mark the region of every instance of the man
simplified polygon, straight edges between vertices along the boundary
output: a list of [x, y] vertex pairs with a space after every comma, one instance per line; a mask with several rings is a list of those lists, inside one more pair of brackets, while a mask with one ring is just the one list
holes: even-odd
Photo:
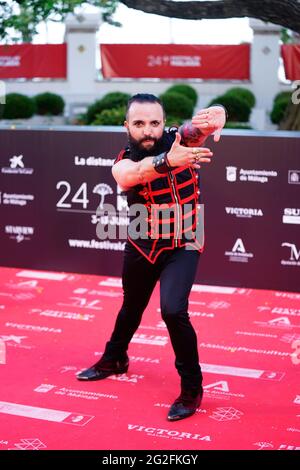
[[197, 171], [202, 163], [211, 161], [212, 153], [209, 149], [200, 147], [209, 134], [215, 133], [214, 141], [218, 141], [226, 120], [224, 107], [218, 105], [198, 112], [192, 119], [192, 124], [188, 123], [178, 129], [165, 131], [165, 114], [162, 104], [158, 98], [149, 94], [136, 94], [128, 102], [125, 125], [128, 135], [129, 147], [122, 151], [116, 160], [112, 170], [113, 175], [122, 190], [126, 192], [129, 206], [137, 205], [144, 210], [144, 223], [138, 235], [134, 223], [130, 225], [125, 250], [122, 277], [124, 295], [122, 306], [117, 318], [113, 332], [102, 357], [96, 364], [76, 375], [79, 380], [101, 380], [113, 374], [119, 374], [127, 372], [129, 361], [127, 353], [129, 342], [137, 329], [157, 281], [160, 280], [160, 300], [162, 317], [166, 324], [175, 354], [175, 365], [181, 379], [181, 393], [172, 405], [168, 414], [168, 420], [173, 421], [185, 418], [192, 415], [200, 405], [203, 393], [201, 368], [199, 364], [196, 335], [188, 315], [188, 299], [195, 277], [199, 258], [203, 247], [197, 235], [197, 228], [200, 196]]

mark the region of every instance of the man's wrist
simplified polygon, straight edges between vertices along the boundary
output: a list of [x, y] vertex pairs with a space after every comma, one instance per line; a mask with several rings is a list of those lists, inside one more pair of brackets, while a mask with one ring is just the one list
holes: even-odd
[[171, 166], [167, 156], [167, 152], [166, 152], [153, 157], [152, 163], [154, 168], [156, 172], [162, 174], [167, 173], [173, 170], [175, 168]]

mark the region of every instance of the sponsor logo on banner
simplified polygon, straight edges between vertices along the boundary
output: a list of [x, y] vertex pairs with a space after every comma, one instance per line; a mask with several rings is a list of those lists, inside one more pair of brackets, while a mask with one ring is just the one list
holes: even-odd
[[244, 398], [245, 396], [244, 394], [238, 393], [233, 393], [229, 390], [229, 386], [227, 381], [219, 381], [204, 386], [203, 388], [206, 395], [207, 395], [211, 398], [223, 399], [228, 400], [232, 397], [239, 398]]
[[99, 310], [103, 310], [103, 307], [97, 305], [102, 301], [98, 299], [92, 300], [82, 297], [70, 297], [71, 302], [68, 303], [58, 302], [57, 305], [64, 306], [74, 307], [79, 308]]
[[10, 450], [37, 450], [46, 449], [47, 447], [40, 439], [36, 438], [24, 438], [19, 440], [21, 441], [19, 442], [14, 444], [14, 447], [9, 449]]
[[113, 188], [109, 185], [105, 183], [100, 183], [94, 186], [91, 192], [99, 197], [99, 202], [96, 212], [94, 209], [95, 206], [94, 201], [92, 205], [93, 210], [88, 210], [90, 202], [89, 196], [90, 192], [87, 182], [83, 182], [79, 187], [73, 188], [69, 181], [62, 180], [57, 182], [56, 187], [57, 191], [63, 191], [56, 204], [57, 211], [81, 213], [91, 215], [91, 224], [99, 224], [122, 227], [126, 235], [118, 238], [127, 238], [127, 226], [129, 225], [129, 219], [127, 215], [128, 206], [126, 197], [121, 194], [121, 188], [117, 187], [117, 209], [111, 204], [106, 204], [106, 197], [114, 194]]
[[17, 282], [13, 281], [9, 281], [8, 283], [5, 283], [5, 286], [10, 288], [11, 289], [19, 290], [24, 291], [28, 291], [33, 290], [38, 293], [42, 293], [44, 289], [44, 288], [38, 285], [38, 280], [30, 280], [26, 281], [21, 281]]
[[212, 439], [210, 435], [203, 435], [187, 432], [181, 431], [177, 431], [173, 429], [165, 429], [167, 428], [162, 429], [151, 426], [147, 427], [142, 425], [136, 424], [128, 424], [128, 431], [142, 432], [152, 437], [160, 437], [166, 439], [166, 438], [180, 440], [193, 440], [206, 441], [210, 442]]
[[14, 294], [6, 292], [0, 292], [0, 296], [12, 297], [10, 298], [15, 299], [22, 301], [32, 300], [32, 299], [36, 297], [33, 293], [29, 292], [22, 292]]
[[244, 413], [232, 407], [219, 407], [208, 417], [217, 421], [229, 421], [238, 420], [242, 417]]
[[28, 194], [7, 193], [5, 192], [1, 193], [0, 191], [0, 204], [7, 205], [27, 206], [27, 203], [32, 202], [34, 199], [34, 195]]
[[287, 292], [274, 292], [274, 295], [277, 297], [287, 298], [289, 299], [296, 300], [300, 300], [300, 294]]
[[34, 325], [26, 324], [22, 324], [11, 322], [6, 322], [5, 325], [6, 327], [15, 328], [21, 330], [32, 331], [37, 332], [56, 333], [62, 333], [63, 330], [60, 328], [55, 328], [51, 327]]
[[122, 279], [119, 277], [109, 277], [104, 280], [100, 281], [99, 284], [100, 286], [113, 287], [117, 287], [122, 288]]
[[293, 403], [298, 404], [300, 405], [300, 395], [296, 395], [295, 399], [294, 399]]
[[285, 224], [300, 224], [300, 208], [286, 208], [285, 207], [284, 212], [282, 219], [282, 222]]
[[258, 447], [257, 451], [258, 450], [269, 449], [274, 447], [272, 443], [266, 442], [256, 442], [258, 443], [254, 443], [253, 445]]
[[281, 265], [286, 266], [300, 266], [300, 251], [296, 245], [292, 243], [286, 242], [284, 242], [280, 245], [283, 247], [288, 248], [289, 258], [290, 259], [282, 259], [281, 261]]
[[286, 429], [287, 431], [292, 432], [296, 432], [300, 433], [300, 429], [294, 428], [295, 427], [290, 427]]
[[97, 392], [83, 390], [75, 389], [71, 389], [63, 387], [59, 387], [55, 385], [47, 384], [42, 384], [34, 389], [35, 392], [42, 393], [47, 393], [54, 390], [54, 395], [66, 396], [68, 397], [85, 399], [90, 400], [97, 400], [100, 398], [118, 399], [118, 395], [114, 395]]
[[295, 333], [286, 333], [280, 337], [280, 341], [290, 344], [297, 340], [297, 341], [300, 340], [300, 335]]
[[25, 345], [21, 342], [24, 340], [29, 337], [25, 336], [7, 335], [0, 335], [0, 339], [4, 342], [5, 342], [6, 346], [19, 348], [24, 349], [32, 349], [36, 346]]
[[75, 166], [86, 166], [97, 167], [101, 166], [108, 167], [112, 167], [115, 159], [105, 158], [92, 156], [86, 157], [84, 157], [76, 155], [74, 158], [74, 162]]
[[198, 284], [194, 284], [192, 287], [192, 292], [203, 292], [215, 294], [226, 294], [231, 295], [237, 292], [239, 290], [233, 287], [215, 286], [214, 286]]
[[26, 405], [17, 403], [0, 401], [0, 413], [31, 418], [36, 419], [52, 422], [82, 426], [86, 425], [89, 422], [95, 417], [91, 415], [86, 415], [74, 412], [69, 412], [61, 410], [51, 409]]
[[55, 385], [47, 384], [42, 384], [40, 385], [34, 389], [35, 392], [44, 393], [50, 392], [49, 391], [54, 389], [56, 387]]
[[72, 275], [55, 272], [39, 271], [23, 270], [16, 273], [16, 277], [23, 277], [28, 278], [39, 279], [55, 281], [64, 281], [62, 280], [70, 281], [79, 280], [82, 276], [78, 275], [70, 274]]
[[73, 292], [74, 294], [78, 294], [82, 295], [82, 294], [94, 296], [117, 298], [117, 297], [121, 297], [124, 295], [120, 292], [116, 292], [107, 290], [97, 290], [95, 289], [89, 290], [86, 288], [76, 288]]
[[175, 67], [201, 67], [202, 63], [201, 56], [195, 55], [197, 56], [183, 55], [169, 55], [171, 56], [166, 55], [160, 56], [162, 55], [147, 55], [147, 67], [160, 67], [164, 66]]
[[90, 240], [89, 240], [68, 239], [68, 243], [71, 248], [98, 249], [105, 250], [120, 251], [124, 251], [125, 247], [125, 242], [123, 243], [119, 241], [120, 242], [111, 242], [107, 240], [103, 241], [99, 241], [94, 239]]
[[[209, 318], [213, 318], [216, 316], [214, 315], [216, 314], [207, 312], [193, 311], [189, 310], [189, 316], [194, 317]], [[156, 329], [165, 329], [167, 328], [165, 322], [161, 320], [156, 325], [156, 327], [149, 327], [141, 326], [141, 328]], [[161, 308], [157, 308], [157, 312], [161, 312]]]
[[229, 261], [238, 262], [243, 262], [248, 263], [249, 259], [253, 258], [254, 257], [253, 253], [247, 252], [245, 248], [244, 244], [241, 238], [238, 238], [234, 244], [231, 251], [227, 251], [225, 252], [225, 256], [229, 257]]
[[262, 337], [273, 338], [277, 338], [278, 336], [277, 334], [263, 333], [254, 332], [242, 331], [236, 331], [235, 334], [238, 335], [253, 336]]
[[6, 364], [6, 346], [5, 342], [1, 337], [0, 339], [0, 364]]
[[264, 349], [250, 348], [244, 346], [236, 345], [229, 345], [210, 343], [206, 343], [202, 342], [201, 344], [200, 342], [200, 347], [211, 349], [221, 350], [233, 353], [236, 352], [240, 352], [257, 354], [268, 355], [272, 356], [287, 357], [291, 355], [289, 354], [291, 353], [277, 350]]
[[288, 183], [291, 184], [300, 184], [300, 170], [289, 170], [288, 173]]
[[96, 315], [92, 314], [85, 313], [69, 312], [56, 310], [48, 309], [43, 310], [41, 309], [31, 309], [30, 313], [36, 313], [41, 316], [51, 317], [65, 319], [70, 320], [89, 321], [93, 321]]
[[6, 225], [5, 228], [5, 233], [10, 236], [8, 237], [11, 239], [15, 240], [19, 243], [25, 240], [27, 241], [31, 239], [34, 234], [34, 227], [18, 226]]
[[300, 364], [300, 340], [294, 340], [291, 346], [293, 350], [294, 348], [295, 350], [291, 355], [291, 359], [293, 364], [297, 365]]
[[229, 182], [234, 182], [238, 181], [243, 182], [268, 183], [270, 179], [278, 176], [277, 171], [271, 170], [242, 169], [238, 169], [238, 167], [232, 166], [226, 166], [226, 180]]
[[202, 363], [202, 369], [203, 371], [211, 374], [226, 375], [238, 377], [245, 377], [255, 379], [270, 380], [277, 381], [281, 381], [285, 374], [285, 373], [274, 371], [261, 370], [257, 369], [244, 368], [233, 366], [210, 364]]
[[253, 323], [259, 326], [275, 328], [280, 329], [285, 329], [300, 328], [300, 325], [296, 325], [291, 323], [290, 319], [287, 317], [279, 317], [268, 321], [254, 321]]
[[16, 155], [9, 159], [10, 165], [9, 167], [2, 167], [1, 172], [4, 174], [19, 174], [32, 175], [35, 169], [31, 168], [26, 168], [23, 161], [23, 156], [22, 154], [20, 155]]
[[168, 342], [168, 337], [166, 336], [158, 336], [135, 333], [131, 341], [133, 343], [144, 344], [161, 346], [165, 346]]
[[21, 56], [17, 55], [8, 56], [2, 55], [0, 58], [0, 67], [20, 67], [21, 65]]
[[230, 207], [225, 207], [225, 211], [227, 215], [232, 215], [237, 217], [238, 218], [243, 218], [262, 217], [263, 213], [262, 209], [254, 208], [250, 208]]
[[300, 308], [279, 307], [278, 307], [274, 307], [271, 309], [271, 313], [279, 314], [281, 315], [296, 316], [300, 316]]
[[296, 446], [291, 444], [281, 444], [278, 448], [278, 450], [300, 450], [300, 446]]

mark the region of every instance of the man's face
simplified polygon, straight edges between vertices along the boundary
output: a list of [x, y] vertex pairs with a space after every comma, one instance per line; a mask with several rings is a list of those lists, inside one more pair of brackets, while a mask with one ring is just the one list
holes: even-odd
[[130, 140], [142, 150], [150, 151], [161, 137], [162, 137], [165, 123], [162, 106], [158, 103], [145, 103], [133, 102], [129, 109], [127, 119], [124, 124], [127, 130]]

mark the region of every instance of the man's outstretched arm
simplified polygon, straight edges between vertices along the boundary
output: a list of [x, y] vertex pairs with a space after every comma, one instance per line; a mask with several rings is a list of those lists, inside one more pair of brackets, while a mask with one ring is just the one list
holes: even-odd
[[159, 173], [171, 171], [173, 168], [183, 166], [189, 165], [195, 168], [200, 168], [199, 163], [209, 163], [213, 154], [212, 153], [209, 148], [196, 147], [192, 149], [186, 146], [181, 146], [181, 136], [177, 131], [175, 139], [170, 150], [159, 157], [164, 158], [167, 167], [166, 171], [159, 171], [160, 169], [155, 165], [158, 157], [146, 157], [138, 162], [134, 162], [129, 159], [122, 160], [116, 163], [112, 169], [112, 174], [119, 185], [124, 191], [138, 184], [144, 184], [152, 181], [160, 176]]

